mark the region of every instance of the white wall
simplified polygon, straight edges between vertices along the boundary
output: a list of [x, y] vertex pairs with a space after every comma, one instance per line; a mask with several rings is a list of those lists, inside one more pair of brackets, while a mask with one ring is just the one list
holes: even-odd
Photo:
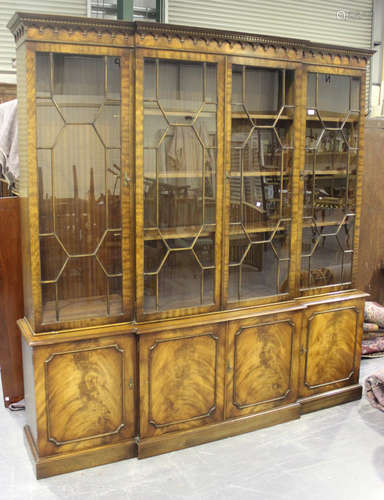
[[12, 62], [15, 57], [15, 43], [12, 35], [6, 27], [8, 22], [15, 12], [19, 11], [23, 12], [27, 11], [39, 12], [47, 14], [57, 14], [79, 16], [86, 16], [87, 12], [87, 0], [0, 0], [0, 83], [16, 83], [16, 72]]

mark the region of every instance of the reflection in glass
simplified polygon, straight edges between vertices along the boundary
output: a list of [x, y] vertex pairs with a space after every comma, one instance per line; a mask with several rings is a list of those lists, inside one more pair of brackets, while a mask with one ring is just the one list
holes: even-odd
[[347, 216], [339, 225], [317, 225], [315, 220], [309, 218], [304, 220], [302, 248], [302, 270], [300, 278], [300, 284], [301, 288], [321, 287], [341, 283], [350, 283], [351, 279], [354, 230], [354, 216]]
[[36, 87], [37, 129], [37, 158], [39, 178], [39, 209], [41, 272], [43, 307], [43, 322], [50, 322], [97, 316], [115, 315], [122, 313], [120, 178], [120, 59], [111, 57], [36, 53], [37, 75]]
[[289, 259], [290, 225], [289, 220], [285, 220], [276, 231], [268, 232], [246, 233], [240, 224], [230, 224], [229, 262], [229, 286], [228, 295], [230, 301], [249, 299], [255, 297], [264, 297], [287, 292], [289, 288], [287, 284], [289, 267]]
[[145, 238], [144, 261], [144, 308], [146, 312], [167, 310], [175, 308], [212, 304], [214, 300], [214, 248], [216, 224], [216, 157], [217, 153], [216, 114], [216, 64], [177, 61], [155, 60], [149, 59], [145, 61], [144, 78], [144, 234]]
[[339, 114], [347, 114], [349, 110], [359, 110], [360, 79], [355, 77], [322, 73], [308, 73], [307, 104], [308, 108], [316, 108], [324, 117], [329, 116], [333, 116]]
[[356, 188], [359, 142], [359, 124], [360, 114], [359, 107], [360, 79], [351, 76], [308, 73], [308, 87], [305, 170], [304, 182], [303, 233], [303, 250], [301, 280], [301, 289], [325, 286], [333, 284], [350, 284], [353, 255], [353, 228], [356, 205]]
[[232, 126], [230, 192], [229, 294], [229, 301], [233, 301], [274, 295], [288, 292], [289, 253], [291, 204], [291, 181], [294, 145], [293, 136], [294, 98], [294, 71], [234, 65], [232, 71]]

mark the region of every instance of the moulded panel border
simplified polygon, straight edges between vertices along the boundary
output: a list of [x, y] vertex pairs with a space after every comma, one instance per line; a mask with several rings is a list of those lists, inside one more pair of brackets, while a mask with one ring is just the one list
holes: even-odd
[[[305, 358], [304, 379], [304, 383], [307, 388], [311, 390], [332, 385], [339, 383], [346, 382], [352, 378], [355, 372], [356, 364], [356, 347], [358, 336], [358, 321], [359, 311], [356, 306], [351, 306], [345, 307], [331, 309], [323, 311], [316, 311], [308, 318], [306, 330], [306, 337]], [[310, 385], [307, 380], [308, 360], [309, 349], [308, 349], [310, 333], [311, 323], [317, 315], [322, 315], [331, 313], [333, 312], [346, 311], [351, 309], [356, 315], [355, 338], [353, 356], [353, 362], [352, 369], [348, 376], [344, 378], [323, 383], [320, 384]]]
[[[217, 374], [219, 350], [219, 337], [213, 333], [206, 332], [202, 334], [183, 336], [172, 338], [155, 340], [153, 344], [149, 347], [148, 366], [148, 400], [149, 404], [148, 423], [156, 428], [163, 428], [196, 420], [199, 420], [210, 416], [215, 413], [217, 406]], [[168, 342], [193, 339], [202, 337], [210, 337], [215, 343], [215, 360], [214, 383], [214, 399], [211, 407], [205, 413], [186, 419], [162, 423], [157, 423], [152, 416], [152, 389], [151, 385], [152, 377], [152, 358], [154, 350], [161, 344]]]
[[[291, 391], [291, 386], [293, 365], [294, 343], [294, 337], [296, 326], [294, 322], [288, 319], [286, 320], [281, 320], [273, 322], [256, 323], [255, 325], [249, 325], [242, 327], [234, 334], [234, 349], [233, 372], [233, 383], [232, 402], [235, 407], [241, 410], [247, 408], [283, 400], [288, 396]], [[257, 328], [265, 326], [272, 326], [282, 324], [287, 323], [291, 328], [290, 358], [290, 364], [288, 384], [288, 389], [280, 396], [267, 400], [255, 402], [256, 403], [241, 404], [237, 402], [236, 386], [237, 384], [236, 374], [237, 358], [237, 340], [244, 331], [253, 328]]]
[[[74, 443], [118, 434], [122, 428], [126, 426], [125, 419], [125, 375], [124, 350], [117, 344], [112, 344], [103, 346], [90, 347], [83, 349], [72, 350], [59, 352], [53, 352], [44, 362], [45, 390], [46, 411], [47, 427], [47, 439], [57, 446], [60, 446]], [[51, 432], [51, 425], [50, 410], [49, 395], [50, 391], [48, 377], [49, 379], [49, 364], [57, 357], [84, 352], [97, 351], [104, 349], [114, 349], [121, 355], [121, 401], [122, 407], [121, 422], [116, 429], [110, 432], [88, 436], [80, 438], [62, 441], [56, 439]]]

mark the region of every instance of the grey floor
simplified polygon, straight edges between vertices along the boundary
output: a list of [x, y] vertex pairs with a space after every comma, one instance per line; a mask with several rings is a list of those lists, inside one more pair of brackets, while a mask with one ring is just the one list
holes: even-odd
[[[0, 407], [0, 499], [91, 499], [222, 499], [244, 499], [279, 500], [283, 499], [366, 500], [384, 498], [384, 413], [372, 408], [364, 396], [361, 400], [307, 415], [298, 420], [239, 436], [164, 455], [143, 460], [134, 459], [42, 480], [36, 481], [23, 444], [22, 429], [25, 418], [23, 412], [13, 413]], [[362, 360], [361, 381], [368, 375], [384, 367], [384, 358]]]

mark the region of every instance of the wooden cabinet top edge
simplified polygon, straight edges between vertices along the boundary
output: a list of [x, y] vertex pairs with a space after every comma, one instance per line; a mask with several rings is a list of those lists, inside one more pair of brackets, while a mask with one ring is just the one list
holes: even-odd
[[129, 323], [125, 323], [109, 325], [105, 325], [94, 327], [69, 330], [52, 331], [43, 333], [35, 333], [27, 318], [22, 318], [17, 321], [18, 328], [28, 345], [33, 347], [37, 346], [50, 345], [68, 342], [84, 340], [122, 335], [135, 334], [137, 331], [136, 327]]
[[168, 331], [178, 328], [186, 328], [227, 322], [256, 317], [300, 311], [315, 305], [367, 298], [369, 294], [356, 290], [345, 292], [338, 292], [309, 297], [301, 297], [288, 302], [268, 305], [221, 311], [185, 317], [143, 322], [134, 324], [128, 323], [110, 324], [66, 330], [62, 330], [36, 333], [26, 318], [18, 320], [18, 326], [28, 345], [33, 346], [46, 345], [74, 341], [128, 334], [143, 335], [160, 331]]
[[297, 298], [296, 301], [303, 304], [307, 307], [314, 305], [325, 304], [336, 302], [351, 300], [362, 299], [369, 297], [369, 294], [365, 292], [357, 290], [350, 290], [348, 291], [343, 291], [331, 293], [323, 294], [315, 296], [308, 296]]
[[81, 340], [126, 334], [134, 334], [138, 335], [156, 332], [157, 331], [167, 331], [178, 328], [185, 328], [222, 323], [229, 321], [244, 319], [257, 316], [258, 317], [267, 315], [294, 312], [305, 309], [306, 305], [291, 300], [290, 302], [243, 308], [234, 310], [227, 310], [185, 317], [151, 321], [136, 323], [129, 323], [109, 324], [98, 326], [73, 329], [42, 332], [35, 332], [27, 318], [18, 319], [18, 326], [24, 338], [30, 346], [46, 345], [71, 341]]
[[[351, 59], [348, 64], [359, 66], [362, 61], [366, 63], [375, 51], [370, 49], [331, 45], [312, 42], [308, 40], [222, 30], [141, 21], [133, 22], [92, 18], [57, 15], [49, 15], [40, 13], [16, 12], [10, 20], [7, 26], [14, 36], [17, 43], [27, 40], [44, 41], [44, 30], [51, 30], [59, 36], [60, 31], [71, 34], [75, 31], [81, 31], [84, 35], [82, 42], [87, 43], [87, 32], [95, 32], [102, 45], [102, 35], [106, 33], [111, 37], [110, 43], [123, 46], [132, 41], [132, 36], [136, 35], [137, 40], [143, 40], [148, 36], [153, 38], [152, 46], [158, 46], [157, 40], [164, 37], [171, 45], [176, 39], [178, 43], [187, 48], [185, 44], [187, 40], [195, 45], [202, 40], [208, 45], [210, 51], [222, 52], [221, 46], [226, 43], [231, 50], [236, 44], [240, 44], [241, 49], [248, 47], [254, 50], [261, 46], [266, 52], [272, 48], [274, 53], [266, 54], [272, 57], [280, 56], [284, 58], [284, 54], [279, 54], [278, 51], [283, 51], [287, 57], [289, 51], [295, 51], [299, 59], [314, 58], [321, 56], [328, 60], [329, 64], [338, 64], [342, 61], [334, 61], [335, 57], [345, 57]], [[34, 32], [28, 33], [29, 28], [35, 28]], [[116, 42], [115, 37], [124, 37]], [[95, 39], [88, 42], [95, 43]], [[231, 51], [226, 50], [229, 56]]]

